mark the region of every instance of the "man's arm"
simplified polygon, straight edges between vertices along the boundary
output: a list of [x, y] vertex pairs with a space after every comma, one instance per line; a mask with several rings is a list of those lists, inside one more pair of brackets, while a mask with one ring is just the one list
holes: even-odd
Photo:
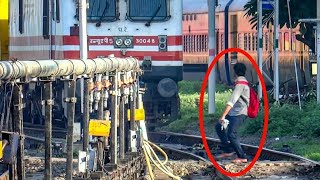
[[243, 90], [243, 86], [241, 85], [236, 85], [234, 90], [231, 96], [228, 101], [224, 111], [222, 114], [220, 120], [219, 118], [220, 123], [224, 120], [227, 115], [237, 101], [240, 97]]
[[223, 113], [222, 114], [220, 119], [219, 120], [219, 121], [221, 124], [231, 109], [232, 107], [231, 106], [227, 104]]

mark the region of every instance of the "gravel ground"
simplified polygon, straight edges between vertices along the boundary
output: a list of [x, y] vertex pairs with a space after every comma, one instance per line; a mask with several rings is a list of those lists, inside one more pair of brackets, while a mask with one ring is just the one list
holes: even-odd
[[[199, 179], [205, 180], [214, 179], [216, 178], [214, 171], [214, 170], [210, 164], [198, 161], [190, 160], [179, 160], [181, 161], [170, 160], [166, 165], [173, 174], [178, 176], [184, 179], [194, 180]], [[156, 167], [154, 167], [155, 175], [156, 180], [161, 180], [170, 179], [167, 175], [162, 172]]]
[[[35, 180], [41, 180], [45, 177], [43, 176], [45, 168], [44, 162], [44, 152], [40, 150], [29, 150], [25, 152], [25, 161], [26, 179]], [[52, 160], [52, 167], [53, 179], [56, 180], [63, 180], [65, 179], [66, 167], [66, 158], [53, 157]], [[73, 165], [74, 174], [76, 174], [77, 166], [77, 160], [75, 159], [74, 158]]]

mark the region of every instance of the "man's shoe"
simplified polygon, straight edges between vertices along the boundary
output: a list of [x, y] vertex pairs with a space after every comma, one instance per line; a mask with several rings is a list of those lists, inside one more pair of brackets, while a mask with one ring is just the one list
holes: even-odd
[[232, 163], [247, 163], [247, 159], [237, 158], [233, 160], [232, 159]]
[[216, 157], [217, 159], [230, 157], [234, 155], [234, 152], [230, 153], [225, 153], [221, 154]]

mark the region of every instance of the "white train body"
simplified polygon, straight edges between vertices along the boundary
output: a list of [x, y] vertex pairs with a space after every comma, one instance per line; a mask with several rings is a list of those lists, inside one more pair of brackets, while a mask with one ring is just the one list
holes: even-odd
[[[182, 57], [183, 48], [182, 41], [182, 0], [91, 0], [87, 0], [88, 6], [87, 17], [88, 58], [107, 57], [112, 54], [118, 57], [126, 57], [130, 56], [138, 58], [145, 65], [145, 71], [142, 81], [147, 82], [149, 89], [145, 97], [150, 100], [163, 96], [166, 92], [158, 92], [161, 85], [161, 80], [169, 78], [172, 81], [176, 83], [182, 79], [182, 68], [183, 64]], [[80, 53], [79, 28], [78, 11], [78, 0], [10, 0], [10, 35], [9, 54], [11, 58], [16, 58], [20, 60], [47, 59], [80, 59]], [[176, 92], [174, 96], [171, 92], [171, 97], [161, 97], [171, 102], [173, 98], [178, 100]], [[177, 91], [176, 87], [168, 91]], [[150, 20], [150, 26], [145, 25]]]

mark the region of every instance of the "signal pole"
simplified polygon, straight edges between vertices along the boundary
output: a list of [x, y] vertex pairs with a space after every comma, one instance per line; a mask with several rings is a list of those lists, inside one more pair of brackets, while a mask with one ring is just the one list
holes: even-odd
[[[90, 109], [90, 91], [89, 87], [90, 81], [90, 77], [80, 78], [80, 94], [81, 96], [80, 101], [81, 113], [83, 113], [82, 126], [83, 139], [82, 137], [83, 144], [83, 148], [82, 150], [88, 154], [89, 139], [88, 134], [89, 128], [90, 112], [89, 107]], [[87, 0], [80, 0], [79, 9], [79, 28], [80, 37], [79, 35], [80, 41], [80, 59], [85, 60], [87, 60], [88, 56], [87, 37]], [[85, 178], [87, 177], [88, 173], [87, 168], [86, 170], [85, 174]], [[89, 161], [86, 161], [86, 166], [88, 162]]]
[[[80, 41], [80, 59], [85, 60], [87, 60], [88, 55], [87, 48], [87, 8], [87, 1], [85, 0], [81, 0], [79, 6], [79, 22], [80, 30], [79, 28], [80, 37], [79, 35]], [[80, 83], [81, 92], [80, 90], [81, 96], [81, 113], [83, 113], [84, 105], [83, 96], [84, 98], [84, 80], [85, 79], [81, 78]]]
[[[212, 61], [215, 56], [215, 43], [216, 39], [215, 28], [215, 8], [216, 0], [208, 0], [208, 17], [209, 33], [209, 54], [208, 65], [209, 67]], [[211, 72], [209, 78], [209, 86], [208, 90], [209, 102], [208, 101], [209, 109], [209, 114], [214, 114], [215, 112], [215, 91], [216, 71], [216, 67], [214, 67]]]
[[317, 36], [316, 34], [317, 40], [316, 38], [317, 44], [316, 42], [317, 46], [317, 53], [316, 51], [317, 59], [317, 102], [320, 103], [320, 0], [317, 0], [317, 20], [318, 18], [317, 27]]
[[275, 7], [274, 20], [274, 78], [275, 94], [274, 92], [275, 97], [274, 97], [277, 102], [279, 101], [279, 0], [275, 0], [274, 9]]
[[[262, 37], [262, 30], [263, 32], [262, 25], [262, 0], [257, 0], [258, 4], [257, 2], [258, 8], [257, 6], [258, 12], [258, 59], [259, 69], [261, 73], [262, 71], [262, 63], [263, 59], [262, 54], [262, 48], [263, 44]], [[262, 85], [260, 80], [258, 77], [259, 82], [258, 91], [258, 96], [261, 100], [262, 96]]]

